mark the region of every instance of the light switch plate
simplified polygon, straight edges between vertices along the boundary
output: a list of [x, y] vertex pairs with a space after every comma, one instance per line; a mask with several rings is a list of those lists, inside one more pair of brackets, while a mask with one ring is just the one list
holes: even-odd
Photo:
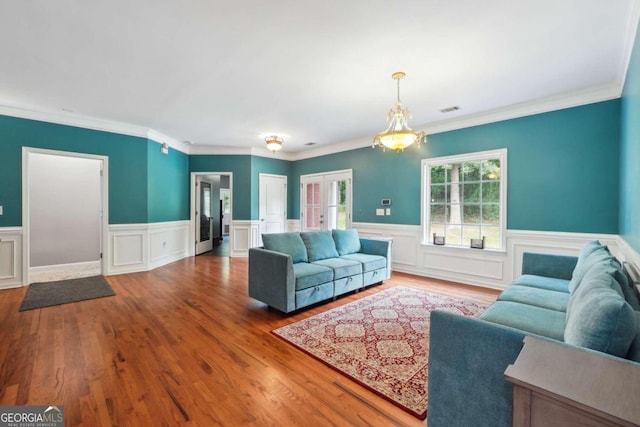
[[0, 215], [3, 215], [3, 206], [0, 206]]
[[386, 208], [386, 214], [387, 216], [391, 215], [391, 210], [390, 208]]
[[376, 211], [376, 215], [379, 216], [383, 216], [385, 215], [385, 211], [384, 208], [377, 208]]

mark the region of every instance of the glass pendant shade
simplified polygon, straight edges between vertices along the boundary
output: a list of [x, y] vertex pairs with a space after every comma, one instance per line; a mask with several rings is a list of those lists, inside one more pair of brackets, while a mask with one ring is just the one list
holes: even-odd
[[265, 141], [268, 149], [272, 151], [274, 153], [279, 150], [280, 150], [283, 142], [283, 138], [273, 135], [275, 136], [270, 136], [265, 138]]
[[384, 149], [388, 148], [397, 151], [401, 151], [416, 142], [420, 144], [425, 136], [425, 132], [417, 132], [412, 130], [408, 125], [408, 120], [410, 116], [408, 109], [402, 108], [402, 104], [400, 100], [399, 87], [399, 80], [406, 75], [402, 72], [397, 72], [392, 75], [393, 79], [397, 80], [398, 88], [398, 96], [395, 108], [390, 110], [388, 116], [389, 125], [385, 131], [376, 135], [373, 139], [373, 147], [380, 146]]

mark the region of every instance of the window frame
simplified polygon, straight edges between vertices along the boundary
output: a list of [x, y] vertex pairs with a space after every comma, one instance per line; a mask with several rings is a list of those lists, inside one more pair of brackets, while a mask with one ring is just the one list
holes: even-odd
[[[491, 159], [500, 159], [500, 200], [499, 204], [500, 208], [500, 222], [499, 226], [500, 238], [500, 247], [496, 249], [484, 249], [485, 251], [502, 252], [506, 252], [507, 212], [507, 156], [507, 148], [498, 149], [447, 156], [422, 159], [421, 164], [421, 211], [422, 245], [426, 245], [436, 247], [442, 247], [433, 244], [430, 234], [430, 215], [431, 211], [430, 207], [431, 193], [431, 178], [430, 167], [456, 163], [474, 162]], [[468, 246], [452, 245], [445, 242], [444, 247], [448, 248], [463, 249], [472, 249]]]

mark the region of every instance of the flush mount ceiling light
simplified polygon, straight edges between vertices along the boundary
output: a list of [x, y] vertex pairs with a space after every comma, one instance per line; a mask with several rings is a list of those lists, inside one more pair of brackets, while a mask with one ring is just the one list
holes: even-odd
[[388, 116], [389, 125], [385, 131], [376, 135], [373, 140], [373, 147], [381, 146], [383, 151], [387, 148], [397, 151], [401, 151], [415, 142], [419, 145], [425, 136], [425, 132], [417, 132], [412, 130], [408, 125], [408, 120], [410, 116], [408, 109], [402, 108], [402, 104], [400, 100], [400, 80], [407, 75], [403, 72], [396, 72], [392, 74], [392, 78], [397, 81], [397, 100], [394, 108], [389, 111]]
[[272, 151], [274, 153], [279, 150], [280, 150], [284, 139], [275, 135], [272, 135], [264, 138], [268, 149]]

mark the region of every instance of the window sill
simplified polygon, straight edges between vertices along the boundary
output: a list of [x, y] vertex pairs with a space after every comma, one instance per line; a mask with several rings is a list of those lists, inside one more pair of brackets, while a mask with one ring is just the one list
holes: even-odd
[[506, 255], [507, 253], [506, 249], [481, 249], [461, 246], [445, 245], [436, 245], [430, 242], [422, 242], [421, 245], [424, 248], [436, 248], [439, 250], [454, 252], [469, 251], [489, 254], [492, 255]]

